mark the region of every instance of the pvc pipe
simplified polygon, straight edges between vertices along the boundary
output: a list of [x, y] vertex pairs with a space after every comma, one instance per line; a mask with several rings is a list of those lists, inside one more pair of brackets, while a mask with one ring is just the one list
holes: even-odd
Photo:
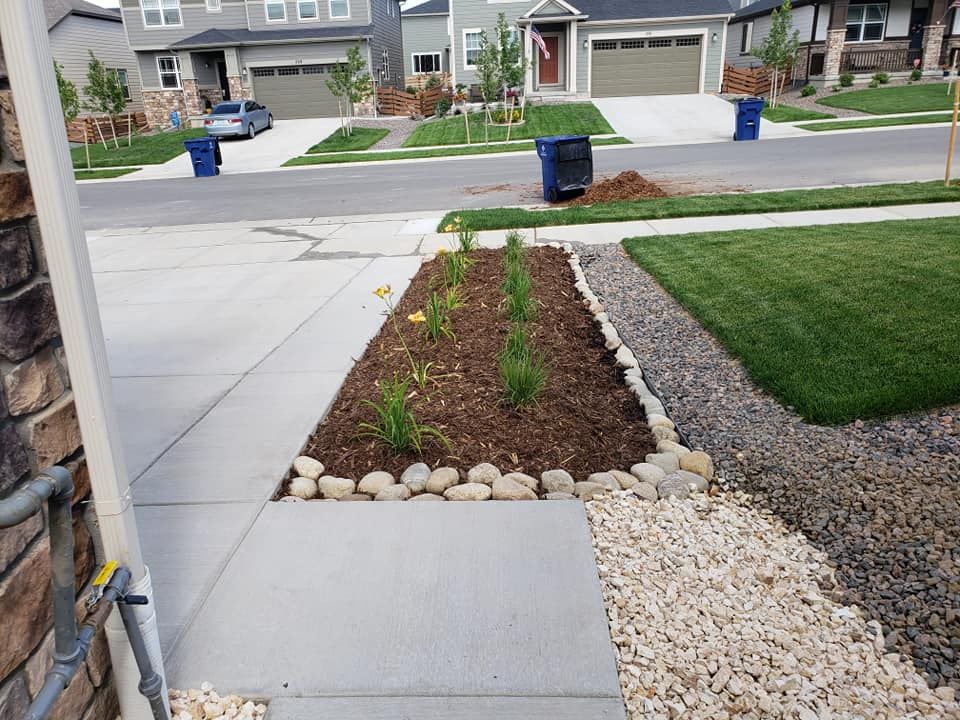
[[[131, 570], [132, 584], [153, 603], [153, 597], [139, 544], [126, 467], [113, 408], [112, 389], [88, 252], [82, 227], [78, 199], [54, 74], [42, 3], [31, 0], [1, 0], [0, 5], [0, 36], [16, 105], [16, 109], [63, 340], [70, 363], [70, 373], [105, 554]], [[139, 678], [127, 638], [108, 633], [123, 720], [149, 720], [153, 717], [148, 703], [136, 690]], [[143, 621], [143, 637], [156, 671], [164, 675], [156, 624]]]

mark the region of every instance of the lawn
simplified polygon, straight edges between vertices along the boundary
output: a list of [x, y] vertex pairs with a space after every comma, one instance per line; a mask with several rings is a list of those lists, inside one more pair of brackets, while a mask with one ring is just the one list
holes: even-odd
[[366, 150], [381, 140], [389, 134], [389, 130], [358, 127], [353, 130], [351, 135], [345, 137], [339, 129], [319, 143], [306, 150], [308, 154], [356, 151]]
[[85, 180], [104, 179], [110, 179], [126, 175], [138, 171], [138, 168], [116, 168], [112, 169], [89, 170], [75, 170], [75, 179], [79, 181]]
[[[122, 166], [137, 166], [164, 163], [185, 152], [183, 144], [184, 140], [207, 136], [204, 129], [188, 129], [186, 130], [150, 135], [134, 136], [131, 148], [126, 147], [124, 138], [119, 140], [120, 148], [116, 148], [112, 143], [108, 143], [109, 149], [104, 149], [103, 144], [93, 144], [89, 145], [92, 168], [102, 168]], [[83, 169], [87, 167], [84, 147], [71, 148], [71, 155], [74, 168]]]
[[794, 407], [809, 422], [840, 425], [858, 418], [880, 417], [932, 408], [960, 402], [960, 246], [956, 241], [957, 221], [945, 219], [747, 231], [667, 237], [635, 238], [623, 241], [627, 252], [711, 331], [733, 355], [741, 359], [752, 378], [783, 403]]
[[835, 115], [812, 111], [787, 105], [779, 105], [775, 108], [765, 107], [762, 113], [762, 117], [768, 121], [778, 123], [811, 120], [827, 119], [835, 117]]
[[[593, 135], [614, 133], [613, 129], [595, 106], [591, 102], [559, 105], [531, 106], [526, 108], [524, 124], [513, 126], [510, 139], [531, 139], [543, 136], [571, 134]], [[404, 143], [404, 147], [421, 147], [460, 144], [466, 143], [466, 123], [461, 115], [421, 124]], [[485, 113], [477, 112], [470, 115], [471, 138], [472, 142], [482, 142], [485, 138], [484, 129]], [[507, 140], [507, 128], [490, 126], [488, 138], [492, 141]]]
[[813, 131], [820, 131], [882, 127], [900, 126], [951, 122], [953, 113], [943, 113], [923, 116], [912, 116], [893, 118], [869, 118], [854, 120], [821, 123], [801, 124], [797, 125], [798, 128]]
[[517, 208], [501, 208], [478, 210], [460, 210], [449, 213], [439, 224], [440, 229], [449, 224], [454, 216], [460, 216], [473, 230], [487, 230], [614, 222], [686, 217], [862, 207], [877, 207], [889, 205], [960, 201], [960, 187], [945, 187], [942, 182], [892, 184], [861, 187], [841, 187], [821, 189], [729, 194], [700, 195], [605, 203], [591, 206], [544, 210], [528, 210]]
[[952, 93], [947, 94], [947, 83], [929, 83], [916, 85], [907, 85], [894, 87], [857, 90], [823, 98], [817, 102], [824, 106], [849, 109], [875, 115], [946, 110], [952, 109]]
[[[352, 162], [363, 162], [442, 157], [479, 155], [510, 152], [529, 152], [535, 150], [535, 144], [531, 142], [501, 143], [481, 144], [465, 147], [420, 149], [366, 153], [349, 153], [310, 155], [294, 158], [283, 164], [287, 167]], [[591, 143], [596, 146], [631, 144], [629, 140], [621, 137], [594, 138]]]

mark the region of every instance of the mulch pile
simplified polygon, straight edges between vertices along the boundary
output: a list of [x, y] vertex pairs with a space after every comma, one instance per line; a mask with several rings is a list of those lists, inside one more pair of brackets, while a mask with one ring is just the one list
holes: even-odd
[[614, 177], [603, 180], [592, 185], [585, 194], [570, 201], [569, 205], [589, 205], [607, 202], [659, 198], [667, 197], [668, 193], [659, 186], [648, 181], [635, 171], [624, 171]]
[[536, 404], [519, 412], [503, 402], [497, 358], [510, 326], [502, 311], [503, 250], [477, 250], [461, 293], [466, 305], [452, 312], [455, 339], [443, 339], [435, 345], [405, 318], [424, 307], [430, 290], [439, 286], [442, 274], [441, 259], [424, 264], [396, 308], [402, 331], [416, 359], [435, 363], [431, 372], [433, 380], [422, 393], [414, 384], [413, 404], [418, 421], [437, 427], [451, 443], [455, 452], [449, 453], [441, 444], [431, 441], [421, 458], [414, 453], [398, 454], [376, 440], [359, 436], [359, 423], [373, 421], [375, 412], [363, 401], [379, 400], [378, 381], [409, 371], [409, 364], [391, 323], [386, 322], [346, 380], [332, 408], [307, 445], [306, 453], [324, 463], [328, 474], [357, 480], [372, 470], [386, 470], [398, 476], [408, 465], [422, 460], [432, 467], [453, 466], [464, 471], [481, 462], [491, 462], [504, 472], [517, 471], [535, 475], [552, 468], [565, 468], [579, 480], [593, 472], [628, 468], [655, 450], [643, 411], [625, 385], [587, 310], [582, 306], [565, 253], [554, 248], [530, 248], [528, 258], [539, 312], [528, 328], [531, 343], [546, 359], [550, 370], [547, 386]]

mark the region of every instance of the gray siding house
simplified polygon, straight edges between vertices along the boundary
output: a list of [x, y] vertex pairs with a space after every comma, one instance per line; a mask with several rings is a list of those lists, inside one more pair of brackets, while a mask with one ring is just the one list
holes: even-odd
[[138, 60], [147, 115], [152, 125], [169, 125], [171, 110], [193, 116], [224, 99], [254, 99], [269, 108], [277, 119], [335, 116], [338, 112], [337, 102], [325, 83], [334, 64], [345, 61], [348, 48], [358, 46], [377, 85], [403, 87], [403, 52], [399, 0], [120, 0], [128, 41]]
[[[509, 23], [523, 35], [524, 51], [530, 63], [525, 83], [527, 94], [536, 97], [601, 97], [719, 92], [722, 79], [727, 24], [734, 12], [728, 0], [517, 0], [450, 0], [450, 66], [454, 83], [476, 84], [474, 67], [482, 30], [491, 38], [499, 13], [504, 12]], [[545, 42], [549, 58], [535, 44], [529, 31], [535, 27]]]
[[84, 0], [44, 0], [44, 7], [53, 58], [63, 66], [63, 76], [77, 86], [81, 100], [85, 100], [84, 87], [88, 84], [87, 75], [89, 51], [93, 51], [106, 67], [114, 71], [124, 90], [130, 112], [143, 110], [139, 71], [135, 56], [128, 46], [120, 14], [117, 10], [105, 9]]
[[405, 52], [404, 65], [407, 76], [450, 72], [451, 59], [450, 52], [450, 38], [451, 34], [449, 6], [451, 0], [428, 0], [428, 2], [403, 12], [402, 18], [403, 43]]

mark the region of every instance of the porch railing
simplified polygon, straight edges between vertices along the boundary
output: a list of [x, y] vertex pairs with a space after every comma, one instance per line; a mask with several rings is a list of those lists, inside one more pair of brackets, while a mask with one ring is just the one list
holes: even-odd
[[846, 50], [841, 55], [840, 72], [860, 73], [886, 71], [897, 72], [908, 71], [914, 69], [915, 61], [922, 60], [922, 50], [918, 49], [899, 48], [898, 49], [860, 50]]

